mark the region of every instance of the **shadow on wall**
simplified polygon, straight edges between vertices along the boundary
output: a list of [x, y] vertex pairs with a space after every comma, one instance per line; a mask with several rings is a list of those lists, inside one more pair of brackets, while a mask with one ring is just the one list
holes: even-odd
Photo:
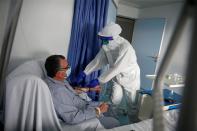
[[30, 54], [24, 58], [23, 56], [23, 58], [19, 58], [18, 56], [18, 58], [14, 58], [10, 59], [10, 60], [7, 70], [6, 75], [7, 75], [16, 68], [16, 67], [29, 60], [40, 59], [45, 59], [50, 55], [52, 55], [52, 53], [46, 52], [35, 52], [31, 54]]

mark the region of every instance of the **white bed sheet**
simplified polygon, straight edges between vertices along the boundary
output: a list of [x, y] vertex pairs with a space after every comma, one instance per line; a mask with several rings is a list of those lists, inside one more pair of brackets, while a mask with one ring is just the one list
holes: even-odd
[[31, 60], [27, 61], [22, 64], [18, 66], [11, 72], [10, 73], [6, 78], [6, 80], [9, 80], [16, 77], [21, 75], [25, 75], [26, 73], [26, 75], [30, 74], [35, 76], [39, 76], [37, 77], [44, 79], [46, 76], [46, 72], [44, 68], [44, 61], [46, 60], [42, 59], [38, 59], [40, 60]]
[[61, 127], [55, 112], [55, 110], [52, 102], [52, 98], [50, 93], [48, 87], [45, 82], [36, 76], [30, 75], [20, 75], [8, 81], [7, 82], [6, 93], [5, 114], [5, 131], [34, 131], [32, 130], [43, 131], [47, 130], [50, 131], [61, 131]]
[[[104, 129], [100, 131], [152, 131], [152, 126], [153, 128], [152, 124], [153, 120], [151, 119], [146, 119], [148, 120], [144, 120], [140, 122], [128, 125], [126, 125], [118, 127], [111, 129]], [[176, 126], [178, 119], [179, 110], [170, 110], [172, 111], [168, 111], [164, 112], [164, 119], [165, 131], [175, 131], [176, 127]]]

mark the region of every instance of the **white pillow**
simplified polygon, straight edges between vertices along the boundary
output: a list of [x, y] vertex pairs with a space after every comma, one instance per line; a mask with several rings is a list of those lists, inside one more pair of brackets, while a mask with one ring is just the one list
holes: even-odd
[[28, 74], [33, 75], [39, 77], [43, 79], [46, 77], [46, 72], [44, 66], [44, 60], [40, 59], [41, 60], [31, 60], [24, 63], [20, 65], [16, 68], [8, 75], [6, 79], [9, 80], [13, 78], [21, 75]]

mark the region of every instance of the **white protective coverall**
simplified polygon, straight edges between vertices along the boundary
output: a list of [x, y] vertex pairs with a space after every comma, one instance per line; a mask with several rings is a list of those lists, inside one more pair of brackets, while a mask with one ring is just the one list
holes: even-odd
[[135, 51], [129, 42], [125, 39], [118, 35], [120, 34], [122, 30], [120, 26], [119, 25], [114, 23], [110, 23], [110, 24], [104, 27], [98, 35], [101, 36], [113, 37], [113, 40], [109, 41], [109, 44], [105, 45], [102, 46], [102, 47], [96, 56], [86, 67], [84, 71], [85, 74], [88, 75], [92, 72], [102, 68], [103, 65], [105, 65], [109, 64], [109, 69], [101, 74], [99, 78], [98, 79], [101, 85], [102, 84], [107, 82], [111, 80], [112, 80], [113, 83], [111, 99], [112, 103], [116, 105], [120, 104], [124, 94], [126, 98], [127, 109], [129, 110], [132, 109], [132, 104], [134, 104], [136, 95], [136, 90], [139, 90], [140, 86], [140, 70], [138, 65], [136, 56]]

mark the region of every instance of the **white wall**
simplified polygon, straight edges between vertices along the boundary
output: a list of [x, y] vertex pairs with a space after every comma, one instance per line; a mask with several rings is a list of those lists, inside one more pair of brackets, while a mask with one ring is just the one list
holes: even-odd
[[139, 17], [139, 11], [141, 11], [137, 8], [122, 4], [119, 3], [118, 8], [118, 15], [121, 16], [128, 18], [133, 18], [134, 19]]
[[107, 18], [107, 23], [114, 22], [116, 21], [117, 11], [117, 9], [114, 3], [114, 2], [111, 1], [113, 0], [110, 0], [109, 3], [108, 13]]
[[67, 57], [67, 52], [69, 43], [70, 35], [72, 24], [73, 11], [74, 5], [74, 0], [24, 0], [20, 16], [13, 45], [9, 67], [8, 72], [25, 60], [29, 59], [42, 58], [47, 56], [50, 54], [61, 54]]
[[116, 6], [120, 5], [119, 4], [119, 0], [113, 0]]
[[[166, 18], [165, 32], [164, 33], [163, 40], [161, 48], [160, 55], [161, 59], [160, 59], [158, 64], [157, 67], [157, 69], [159, 65], [166, 50], [167, 46], [169, 42], [175, 27], [176, 23], [178, 20], [183, 4], [181, 3], [176, 3], [178, 4], [173, 4], [165, 6], [161, 6], [153, 8], [147, 8], [140, 10], [139, 17], [140, 18], [153, 18], [157, 17], [162, 18]], [[169, 72], [173, 72], [171, 73], [177, 72], [183, 75], [185, 67], [185, 62], [187, 61], [183, 61], [187, 58], [187, 46], [189, 39], [191, 26], [187, 26], [187, 27], [179, 42], [179, 46], [177, 51], [176, 52], [170, 67], [169, 70]]]

